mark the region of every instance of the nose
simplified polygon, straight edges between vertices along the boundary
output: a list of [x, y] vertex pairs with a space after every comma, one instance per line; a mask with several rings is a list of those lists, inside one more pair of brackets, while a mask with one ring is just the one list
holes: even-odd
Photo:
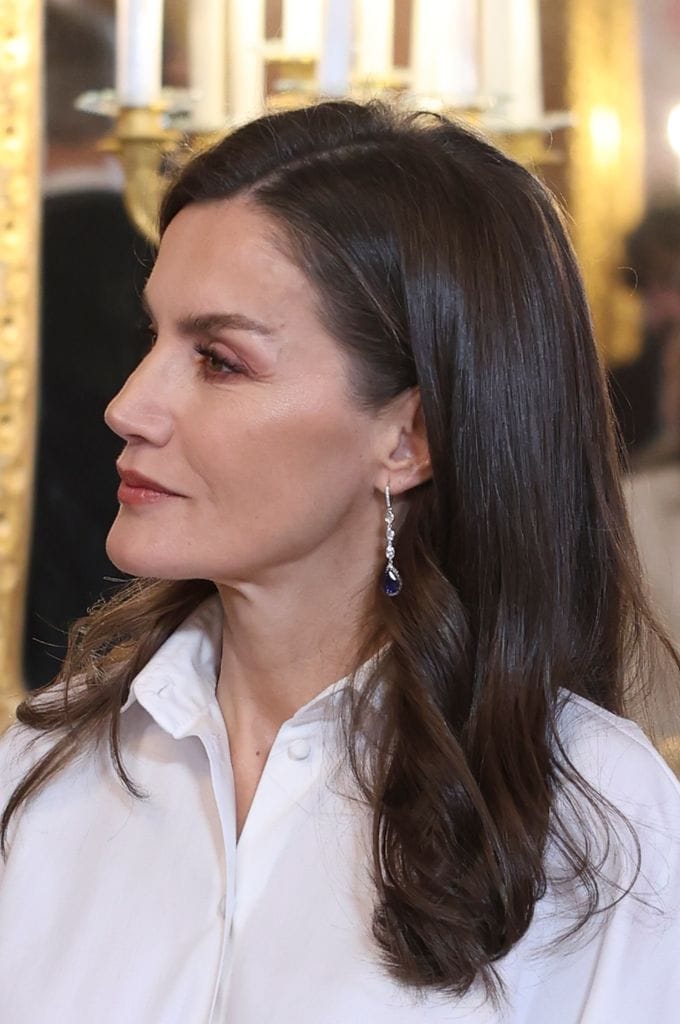
[[153, 350], [132, 373], [116, 396], [111, 401], [105, 411], [104, 418], [108, 427], [120, 437], [129, 443], [134, 440], [145, 441], [159, 447], [167, 443], [172, 433], [172, 418], [168, 407], [164, 400], [165, 389], [161, 386], [153, 367]]

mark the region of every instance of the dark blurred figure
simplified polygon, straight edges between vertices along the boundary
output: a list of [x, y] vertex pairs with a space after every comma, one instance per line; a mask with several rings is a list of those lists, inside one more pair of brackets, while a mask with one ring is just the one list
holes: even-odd
[[33, 528], [24, 643], [24, 674], [28, 688], [40, 687], [56, 674], [65, 651], [65, 629], [103, 593], [110, 593], [121, 574], [105, 556], [105, 538], [117, 511], [115, 459], [122, 445], [103, 423], [104, 408], [142, 357], [144, 344], [138, 297], [146, 273], [143, 264], [149, 260], [144, 242], [133, 231], [123, 207], [117, 163], [97, 151], [96, 144], [109, 127], [105, 119], [74, 110], [74, 99], [84, 91], [112, 86], [114, 75], [113, 22], [95, 12], [46, 5], [46, 81], [47, 149], [43, 213], [41, 362]]
[[641, 223], [626, 239], [626, 267], [623, 273], [625, 282], [639, 291], [643, 305], [644, 330], [641, 354], [632, 362], [615, 368], [611, 372], [611, 394], [623, 441], [630, 455], [631, 466], [646, 465], [672, 457], [677, 449], [679, 396], [674, 393], [679, 389], [678, 360], [678, 342], [680, 334], [680, 197], [675, 197], [651, 206]]

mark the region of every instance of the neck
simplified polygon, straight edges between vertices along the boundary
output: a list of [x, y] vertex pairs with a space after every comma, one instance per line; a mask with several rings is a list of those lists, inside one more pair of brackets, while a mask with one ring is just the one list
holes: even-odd
[[372, 566], [369, 578], [344, 587], [338, 577], [309, 577], [306, 586], [291, 587], [285, 577], [268, 586], [218, 587], [224, 610], [222, 657], [217, 687], [217, 697], [230, 737], [240, 734], [257, 732], [273, 738], [281, 724], [330, 685], [354, 671], [361, 647], [374, 624], [371, 610], [374, 600], [375, 574]]
[[351, 544], [354, 538], [369, 534], [369, 530], [353, 530], [329, 546], [331, 550], [317, 550], [301, 561], [269, 571], [266, 580], [230, 586], [218, 585], [224, 612], [222, 658], [216, 692], [228, 734], [236, 805], [237, 835], [243, 826], [258, 785], [263, 768], [280, 727], [323, 690], [355, 669], [363, 643], [375, 628], [374, 608], [376, 579], [380, 556], [370, 542]]

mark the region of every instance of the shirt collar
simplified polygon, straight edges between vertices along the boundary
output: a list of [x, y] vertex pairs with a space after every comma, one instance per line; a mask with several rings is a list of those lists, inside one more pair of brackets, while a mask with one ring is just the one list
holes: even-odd
[[194, 723], [205, 714], [215, 699], [215, 689], [221, 654], [222, 624], [223, 620], [221, 603], [218, 595], [213, 595], [197, 607], [164, 642], [132, 681], [128, 697], [122, 708], [122, 714], [135, 702], [144, 707], [160, 726], [177, 738], [189, 734]]
[[[215, 594], [200, 604], [161, 646], [132, 681], [128, 697], [121, 710], [123, 714], [135, 703], [142, 705], [161, 727], [177, 739], [195, 732], [197, 721], [219, 710], [215, 692], [221, 656], [223, 624], [223, 610], [219, 595]], [[338, 699], [351, 681], [351, 676], [346, 676], [330, 685], [297, 711], [291, 720], [298, 723], [332, 717]], [[376, 667], [380, 653], [364, 663], [356, 673], [355, 684], [360, 687]]]

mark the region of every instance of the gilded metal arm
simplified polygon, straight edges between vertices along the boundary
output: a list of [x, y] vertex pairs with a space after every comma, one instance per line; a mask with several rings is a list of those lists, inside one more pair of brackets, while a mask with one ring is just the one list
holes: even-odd
[[166, 182], [163, 172], [163, 165], [169, 154], [177, 151], [182, 138], [181, 132], [166, 125], [164, 110], [152, 108], [122, 108], [118, 115], [114, 135], [105, 141], [102, 148], [117, 154], [121, 162], [124, 173], [124, 202], [130, 218], [141, 234], [154, 244], [158, 244], [158, 213]]

